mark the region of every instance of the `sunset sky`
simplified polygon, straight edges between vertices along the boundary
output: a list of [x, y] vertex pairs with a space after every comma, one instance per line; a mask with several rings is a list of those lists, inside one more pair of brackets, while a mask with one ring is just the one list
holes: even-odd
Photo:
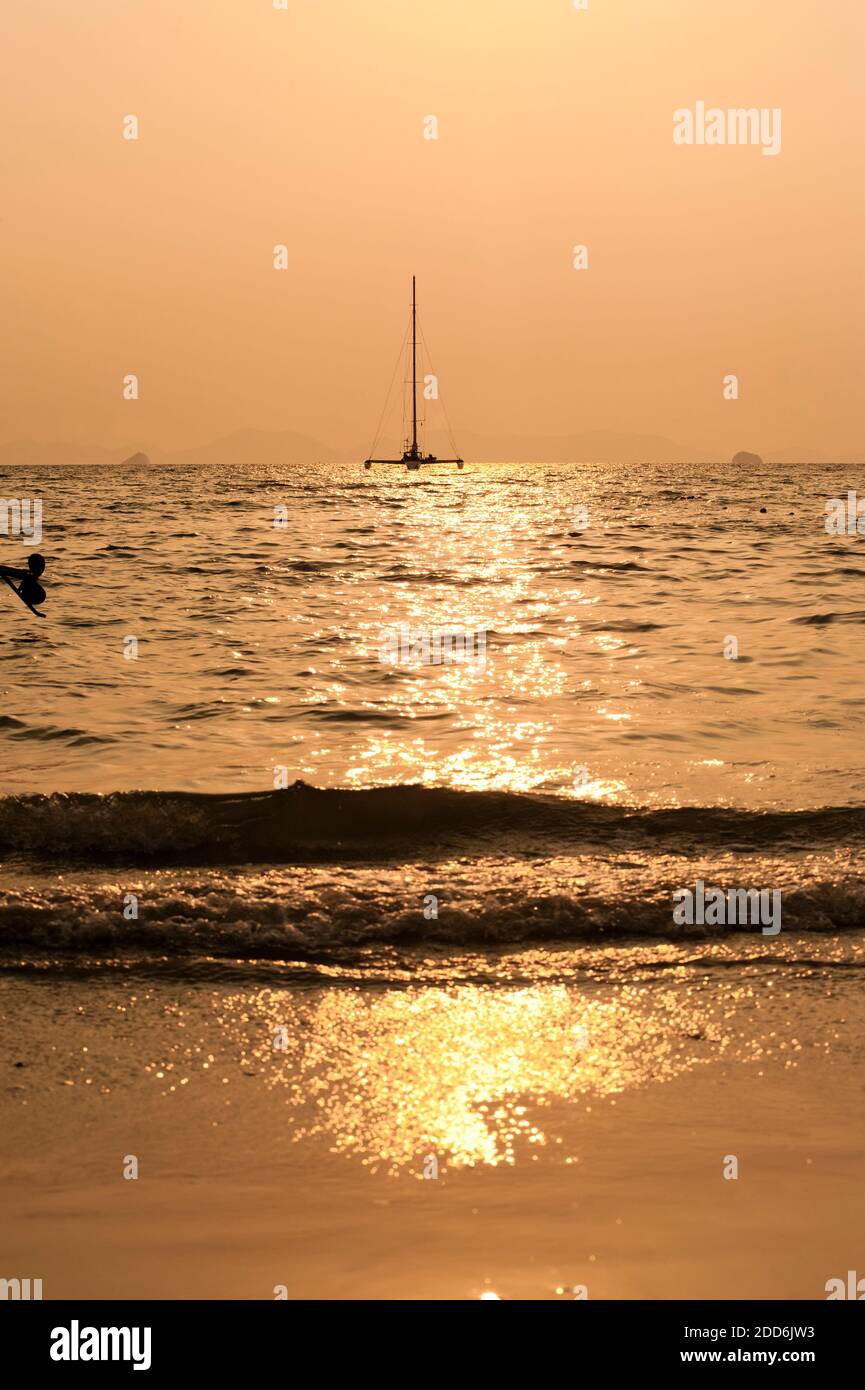
[[[564, 0], [291, 0], [282, 12], [267, 0], [46, 0], [5, 8], [0, 18], [4, 291], [0, 442], [25, 439], [185, 448], [237, 429], [296, 430], [350, 451], [369, 445], [403, 330], [412, 274], [417, 273], [423, 320], [455, 431], [537, 437], [603, 429], [658, 434], [725, 456], [736, 449], [812, 446], [826, 456], [863, 454], [862, 65], [865, 13], [857, 0], [655, 0], [592, 0], [586, 13]], [[752, 147], [675, 147], [672, 111], [696, 105], [782, 108], [783, 145], [775, 159]], [[138, 373], [142, 399], [123, 402], [122, 377]], [[739, 375], [740, 400], [722, 399], [725, 374]], [[139, 116], [139, 141], [121, 138], [125, 115]], [[589, 270], [572, 268], [574, 244], [589, 246]], [[273, 270], [273, 246], [288, 245], [289, 270]], [[438, 117], [439, 140], [423, 139], [425, 116]]]

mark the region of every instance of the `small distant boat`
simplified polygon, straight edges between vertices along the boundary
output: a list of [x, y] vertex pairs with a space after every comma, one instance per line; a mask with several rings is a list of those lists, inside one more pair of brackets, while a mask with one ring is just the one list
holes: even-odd
[[448, 458], [439, 458], [432, 454], [424, 454], [418, 442], [417, 393], [417, 330], [416, 277], [412, 276], [412, 311], [411, 324], [412, 356], [411, 373], [412, 395], [412, 432], [410, 440], [406, 437], [402, 459], [389, 459], [370, 457], [364, 461], [364, 468], [369, 469], [375, 464], [404, 466], [410, 471], [417, 471], [423, 466], [441, 463], [456, 463], [459, 469], [464, 468], [464, 460], [458, 457]]

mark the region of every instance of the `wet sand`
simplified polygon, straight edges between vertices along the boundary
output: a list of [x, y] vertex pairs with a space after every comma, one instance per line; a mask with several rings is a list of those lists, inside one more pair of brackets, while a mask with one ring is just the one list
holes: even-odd
[[[580, 987], [503, 990], [229, 989], [155, 982], [6, 979], [0, 989], [3, 1023], [2, 1258], [5, 1277], [41, 1277], [45, 1298], [271, 1298], [281, 1284], [290, 1298], [566, 1298], [580, 1284], [592, 1299], [825, 1298], [825, 1282], [862, 1262], [862, 1087], [852, 989], [781, 971], [769, 990], [762, 980], [732, 985], [718, 977], [651, 985], [629, 993]], [[589, 1044], [561, 1071], [563, 1042], [575, 1018], [589, 1021]], [[270, 1033], [276, 1017], [286, 1017], [294, 1033], [288, 1052], [273, 1050]], [[140, 1165], [137, 1181], [122, 1178], [124, 1160], [134, 1153]], [[727, 1155], [738, 1157], [738, 1180], [721, 1176]], [[775, 1027], [780, 1016], [797, 1018], [796, 1035]], [[437, 1180], [420, 1176], [432, 1156], [440, 1165]], [[458, 1031], [472, 1056], [453, 1055]]]

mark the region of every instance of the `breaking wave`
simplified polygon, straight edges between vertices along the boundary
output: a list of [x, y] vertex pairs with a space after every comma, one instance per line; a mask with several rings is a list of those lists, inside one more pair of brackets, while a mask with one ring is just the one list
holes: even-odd
[[[850, 963], [843, 942], [865, 927], [865, 879], [848, 872], [839, 878], [797, 883], [789, 868], [776, 876], [783, 893], [783, 931], [776, 937], [763, 937], [759, 924], [674, 926], [671, 911], [676, 872], [653, 873], [651, 866], [629, 883], [612, 875], [602, 883], [546, 879], [535, 887], [526, 865], [498, 880], [489, 861], [479, 861], [481, 882], [475, 887], [465, 866], [461, 882], [458, 866], [449, 864], [437, 874], [427, 866], [400, 866], [386, 875], [378, 871], [344, 869], [340, 875], [311, 870], [160, 870], [151, 881], [128, 874], [109, 879], [54, 878], [0, 891], [0, 959], [6, 969], [41, 961], [77, 962], [218, 959], [240, 962], [345, 961], [375, 950], [420, 950], [425, 959], [445, 959], [456, 952], [523, 949], [558, 942], [590, 951], [634, 942], [657, 945], [663, 965], [664, 944], [744, 942], [757, 959], [809, 961], [820, 938], [832, 944], [831, 964], [842, 967]], [[437, 901], [434, 917], [424, 910], [432, 893]], [[135, 916], [127, 918], [132, 894]]]
[[[763, 812], [724, 808], [633, 809], [548, 796], [401, 786], [362, 790], [319, 790], [299, 782], [285, 791], [232, 796], [157, 792], [37, 796], [0, 799], [0, 851], [7, 855], [7, 882], [0, 892], [0, 957], [4, 969], [38, 968], [52, 960], [72, 970], [119, 961], [175, 962], [186, 972], [200, 963], [343, 962], [374, 952], [420, 949], [426, 958], [571, 941], [581, 952], [637, 940], [664, 952], [663, 942], [740, 940], [772, 960], [808, 960], [816, 939], [834, 944], [832, 965], [844, 966], [853, 934], [865, 929], [865, 810], [856, 807]], [[700, 880], [711, 886], [777, 888], [783, 896], [783, 931], [767, 945], [758, 924], [676, 926], [672, 919], [673, 893]]]
[[0, 851], [40, 862], [60, 860], [72, 864], [262, 864], [369, 863], [459, 855], [572, 855], [595, 849], [633, 849], [679, 853], [726, 848], [752, 852], [841, 845], [861, 847], [865, 841], [865, 807], [844, 807], [783, 811], [760, 811], [718, 807], [630, 808], [543, 795], [399, 785], [360, 790], [318, 789], [300, 782], [282, 791], [233, 795], [143, 791], [103, 794], [57, 794], [0, 798]]

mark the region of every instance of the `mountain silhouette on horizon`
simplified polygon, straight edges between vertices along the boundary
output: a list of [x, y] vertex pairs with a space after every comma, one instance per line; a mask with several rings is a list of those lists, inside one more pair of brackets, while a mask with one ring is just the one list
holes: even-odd
[[[124, 464], [176, 465], [229, 467], [250, 464], [268, 467], [309, 465], [318, 462], [361, 462], [365, 455], [364, 446], [337, 448], [314, 437], [295, 432], [240, 429], [199, 445], [170, 451], [137, 442], [116, 447], [55, 441], [19, 441], [0, 444], [0, 467], [17, 465], [38, 468], [66, 465], [114, 466]], [[733, 453], [683, 445], [664, 436], [597, 430], [564, 435], [543, 437], [514, 434], [460, 431], [457, 440], [466, 462], [551, 463], [555, 462], [636, 464], [643, 463], [717, 462]], [[856, 450], [833, 456], [825, 451], [803, 446], [790, 446], [779, 450], [757, 450], [767, 462], [794, 463], [835, 461], [857, 463], [865, 461], [865, 450]], [[442, 432], [427, 431], [427, 443], [434, 453], [450, 455], [450, 442]]]

